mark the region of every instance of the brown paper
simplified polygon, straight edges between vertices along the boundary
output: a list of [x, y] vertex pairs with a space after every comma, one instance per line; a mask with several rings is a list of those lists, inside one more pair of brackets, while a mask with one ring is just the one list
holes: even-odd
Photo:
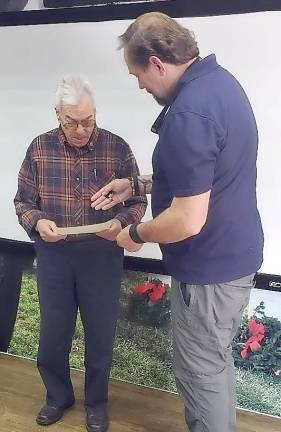
[[111, 220], [103, 223], [89, 225], [75, 226], [60, 228], [57, 229], [58, 234], [64, 235], [93, 234], [101, 232], [106, 230], [110, 228], [111, 222]]

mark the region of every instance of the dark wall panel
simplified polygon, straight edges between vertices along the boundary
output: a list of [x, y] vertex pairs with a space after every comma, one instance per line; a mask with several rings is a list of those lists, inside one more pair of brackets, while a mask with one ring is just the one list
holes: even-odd
[[[68, 7], [62, 8], [63, 5], [69, 6], [71, 0], [45, 0], [45, 5], [55, 9], [49, 9], [32, 11], [12, 12], [0, 13], [0, 26], [9, 26], [33, 24], [63, 23], [70, 22], [84, 22], [107, 21], [127, 19], [133, 19], [143, 13], [154, 11], [161, 11], [168, 14], [173, 17], [189, 17], [247, 13], [251, 12], [272, 11], [277, 11], [281, 10], [281, 2], [278, 0], [220, 0], [213, 1], [207, 0], [173, 0], [134, 2], [134, 1], [118, 3], [105, 0], [104, 5], [98, 4], [87, 7]], [[100, 1], [91, 3], [100, 3]]]

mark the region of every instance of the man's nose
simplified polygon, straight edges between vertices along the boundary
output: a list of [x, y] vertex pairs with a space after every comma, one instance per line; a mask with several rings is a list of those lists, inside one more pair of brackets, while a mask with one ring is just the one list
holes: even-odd
[[77, 127], [76, 132], [80, 134], [83, 133], [84, 133], [84, 129], [82, 125], [79, 123]]

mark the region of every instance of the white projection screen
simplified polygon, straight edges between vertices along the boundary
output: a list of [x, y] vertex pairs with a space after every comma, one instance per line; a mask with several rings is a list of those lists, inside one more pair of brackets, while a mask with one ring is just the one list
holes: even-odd
[[[58, 82], [65, 74], [78, 72], [88, 76], [93, 85], [96, 99], [98, 125], [120, 135], [131, 145], [142, 173], [148, 175], [151, 171], [151, 156], [157, 137], [150, 132], [151, 125], [161, 109], [147, 92], [139, 90], [136, 79], [128, 74], [121, 52], [117, 50], [117, 38], [129, 25], [130, 21], [110, 21], [95, 23], [36, 25], [0, 28], [1, 75], [0, 86], [0, 119], [1, 125], [0, 144], [1, 148], [0, 169], [1, 186], [0, 191], [1, 214], [0, 225], [0, 237], [28, 241], [28, 237], [18, 224], [13, 205], [13, 199], [17, 185], [17, 173], [28, 145], [35, 136], [57, 126], [54, 110], [54, 93]], [[265, 257], [261, 272], [281, 275], [280, 247], [281, 241], [280, 216], [281, 212], [281, 178], [280, 171], [281, 149], [280, 143], [281, 131], [281, 94], [280, 89], [281, 57], [278, 53], [281, 45], [281, 12], [260, 12], [247, 14], [196, 18], [180, 18], [180, 22], [194, 31], [203, 57], [214, 52], [217, 56], [218, 62], [233, 73], [242, 84], [251, 101], [258, 123], [260, 142], [258, 158], [258, 202], [265, 234]], [[138, 255], [149, 258], [162, 258], [157, 245], [145, 245]], [[152, 214], [147, 211], [146, 219]]]

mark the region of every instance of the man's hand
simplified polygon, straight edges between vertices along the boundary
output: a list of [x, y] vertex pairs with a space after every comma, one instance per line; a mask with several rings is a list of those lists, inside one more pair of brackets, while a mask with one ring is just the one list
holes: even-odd
[[112, 219], [110, 227], [106, 230], [98, 233], [96, 235], [110, 241], [115, 241], [117, 236], [122, 230], [122, 226], [120, 221], [116, 219]]
[[43, 241], [50, 242], [56, 242], [62, 240], [63, 240], [67, 237], [57, 233], [57, 228], [56, 223], [52, 221], [47, 219], [39, 219], [37, 223], [35, 228], [38, 232]]
[[116, 239], [119, 246], [130, 252], [136, 252], [142, 248], [143, 244], [139, 244], [134, 242], [131, 238], [129, 234], [130, 225], [129, 225], [121, 231], [118, 235]]
[[125, 178], [123, 179], [116, 179], [112, 181], [102, 188], [95, 194], [91, 198], [92, 203], [91, 206], [97, 210], [107, 210], [113, 207], [117, 204], [125, 201], [132, 197], [132, 190], [131, 185], [129, 179]]

